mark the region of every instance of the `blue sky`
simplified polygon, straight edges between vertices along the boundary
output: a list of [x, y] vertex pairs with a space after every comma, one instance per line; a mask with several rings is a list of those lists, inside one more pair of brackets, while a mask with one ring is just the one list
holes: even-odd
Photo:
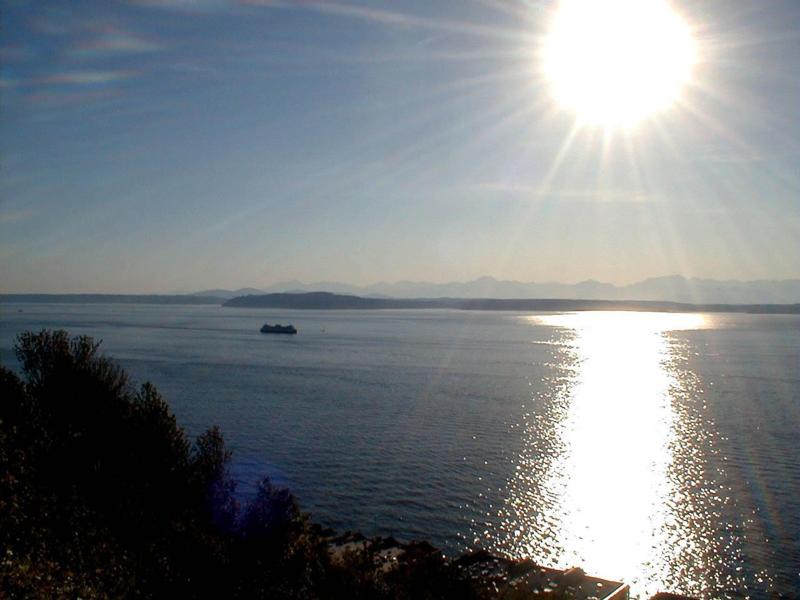
[[670, 274], [727, 279], [800, 278], [800, 2], [672, 2], [693, 30], [698, 46], [698, 63], [680, 104], [626, 131], [575, 126], [575, 115], [555, 105], [539, 74], [538, 53], [554, 2], [493, 1], [387, 2], [178, 1], [28, 2], [8, 0], [0, 14], [0, 152], [0, 292], [162, 292], [263, 285], [287, 279], [340, 281], [357, 284], [402, 280], [452, 281], [488, 275], [509, 280], [574, 282], [590, 278], [617, 283]]

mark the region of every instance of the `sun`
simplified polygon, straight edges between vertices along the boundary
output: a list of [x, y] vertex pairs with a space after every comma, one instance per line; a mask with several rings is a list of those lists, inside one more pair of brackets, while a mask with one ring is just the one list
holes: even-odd
[[562, 0], [554, 14], [542, 48], [542, 69], [557, 104], [575, 112], [581, 123], [598, 126], [629, 126], [674, 104], [689, 81], [696, 58], [696, 44], [687, 23], [663, 0]]

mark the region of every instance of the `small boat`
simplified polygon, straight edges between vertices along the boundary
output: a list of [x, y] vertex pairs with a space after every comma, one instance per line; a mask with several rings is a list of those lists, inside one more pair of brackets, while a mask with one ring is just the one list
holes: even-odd
[[260, 330], [261, 333], [269, 333], [292, 334], [297, 334], [297, 330], [294, 326], [290, 324], [285, 326], [280, 324], [272, 325], [265, 323]]

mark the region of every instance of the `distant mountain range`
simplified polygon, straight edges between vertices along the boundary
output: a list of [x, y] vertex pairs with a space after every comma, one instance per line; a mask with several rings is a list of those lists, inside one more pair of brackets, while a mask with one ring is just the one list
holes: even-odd
[[403, 281], [394, 283], [378, 283], [361, 287], [335, 282], [306, 283], [291, 281], [271, 285], [261, 289], [245, 288], [234, 290], [215, 289], [198, 292], [193, 295], [229, 299], [241, 296], [281, 293], [326, 292], [376, 298], [443, 298], [544, 299], [650, 301], [702, 304], [791, 304], [800, 302], [800, 279], [748, 281], [700, 279], [671, 276], [649, 279], [629, 285], [621, 286], [590, 280], [574, 284], [523, 282], [503, 280], [485, 277], [466, 282], [436, 283]]
[[362, 287], [335, 282], [304, 283], [292, 281], [271, 285], [262, 289], [244, 288], [235, 290], [212, 289], [186, 294], [153, 295], [129, 294], [0, 294], [0, 303], [29, 302], [82, 303], [206, 304], [221, 304], [234, 298], [272, 294], [303, 294], [311, 292], [323, 292], [366, 299], [405, 300], [417, 299], [508, 300], [570, 300], [625, 302], [653, 302], [701, 305], [791, 305], [800, 303], [800, 279], [749, 281], [723, 281], [672, 276], [649, 279], [629, 285], [621, 286], [591, 280], [573, 284], [524, 282], [502, 280], [486, 277], [466, 282], [436, 283], [403, 281], [394, 283], [379, 283]]

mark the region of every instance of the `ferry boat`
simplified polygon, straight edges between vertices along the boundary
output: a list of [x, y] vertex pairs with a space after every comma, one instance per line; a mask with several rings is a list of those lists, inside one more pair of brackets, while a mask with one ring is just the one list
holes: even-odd
[[269, 323], [265, 323], [260, 330], [261, 333], [269, 333], [292, 334], [297, 334], [297, 330], [294, 326], [290, 324], [285, 326], [280, 324], [270, 325]]

